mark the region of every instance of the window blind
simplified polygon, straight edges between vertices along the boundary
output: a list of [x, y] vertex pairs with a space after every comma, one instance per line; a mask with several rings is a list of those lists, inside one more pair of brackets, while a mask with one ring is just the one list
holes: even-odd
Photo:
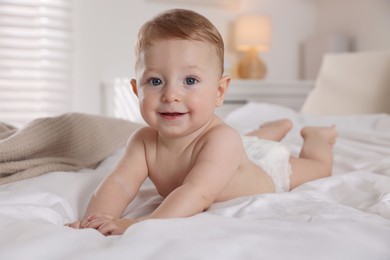
[[37, 117], [52, 116], [68, 111], [70, 107], [71, 73], [71, 0], [0, 0], [0, 121], [14, 125], [21, 126]]

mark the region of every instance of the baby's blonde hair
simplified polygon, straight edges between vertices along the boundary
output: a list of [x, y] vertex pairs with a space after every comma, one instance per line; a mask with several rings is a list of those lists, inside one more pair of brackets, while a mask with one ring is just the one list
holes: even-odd
[[159, 14], [144, 24], [140, 29], [135, 49], [136, 59], [136, 68], [138, 67], [141, 53], [150, 47], [156, 40], [167, 39], [179, 39], [192, 40], [205, 41], [211, 44], [215, 47], [217, 56], [219, 60], [220, 67], [222, 76], [223, 71], [224, 57], [224, 43], [220, 34], [214, 25], [205, 17], [191, 10], [179, 9], [173, 9], [166, 11]]

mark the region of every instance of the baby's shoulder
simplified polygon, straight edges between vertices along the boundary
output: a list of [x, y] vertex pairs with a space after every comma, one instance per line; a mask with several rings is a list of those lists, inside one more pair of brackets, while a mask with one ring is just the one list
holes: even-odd
[[228, 141], [237, 141], [241, 142], [241, 137], [237, 131], [233, 128], [230, 126], [226, 124], [219, 124], [209, 129], [206, 138], [210, 140], [210, 139], [223, 142]]
[[235, 136], [239, 137], [239, 133], [232, 127], [231, 126], [226, 124], [227, 123], [219, 123], [221, 124], [216, 124], [216, 125], [210, 128], [209, 133], [214, 135], [218, 134], [219, 135], [226, 135]]
[[195, 148], [195, 151], [199, 151], [199, 154], [204, 153], [206, 157], [213, 156], [218, 156], [218, 154], [225, 153], [227, 150], [231, 153], [238, 154], [243, 150], [239, 148], [243, 146], [241, 137], [237, 131], [231, 127], [227, 125], [222, 124], [218, 124], [208, 130], [200, 141]]
[[133, 133], [140, 136], [155, 136], [157, 132], [156, 130], [148, 126], [143, 126], [139, 128]]
[[151, 140], [155, 140], [157, 133], [155, 130], [147, 126], [145, 126], [137, 129], [131, 136], [129, 142], [134, 143], [136, 142], [141, 143], [149, 142]]

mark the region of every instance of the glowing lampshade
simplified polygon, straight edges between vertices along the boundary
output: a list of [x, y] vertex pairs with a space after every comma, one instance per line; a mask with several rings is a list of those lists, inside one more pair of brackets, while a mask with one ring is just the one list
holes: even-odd
[[270, 21], [268, 17], [264, 16], [250, 14], [248, 15], [243, 15], [239, 16], [235, 23], [234, 34], [235, 46], [237, 51], [245, 51], [246, 53], [238, 66], [238, 74], [240, 78], [260, 79], [265, 77], [266, 71], [266, 67], [263, 61], [259, 57], [258, 52], [264, 52], [269, 50], [271, 27]]

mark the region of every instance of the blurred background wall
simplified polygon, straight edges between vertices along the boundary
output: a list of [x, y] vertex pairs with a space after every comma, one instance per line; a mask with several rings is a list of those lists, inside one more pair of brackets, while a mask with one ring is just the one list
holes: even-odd
[[234, 67], [238, 56], [232, 45], [232, 25], [239, 14], [252, 13], [268, 15], [272, 21], [270, 50], [261, 55], [268, 68], [267, 77], [263, 80], [274, 81], [289, 81], [305, 79], [314, 80], [323, 54], [329, 51], [360, 51], [390, 49], [390, 0], [230, 0], [223, 1], [217, 0], [203, 1], [175, 0], [75, 0], [72, 7], [73, 35], [73, 63], [72, 110], [89, 113], [100, 113], [100, 88], [103, 82], [119, 77], [134, 77], [134, 44], [139, 27], [147, 20], [162, 11], [171, 8], [183, 8], [195, 10], [209, 18], [216, 26], [224, 38], [227, 49], [225, 66], [227, 72]]

